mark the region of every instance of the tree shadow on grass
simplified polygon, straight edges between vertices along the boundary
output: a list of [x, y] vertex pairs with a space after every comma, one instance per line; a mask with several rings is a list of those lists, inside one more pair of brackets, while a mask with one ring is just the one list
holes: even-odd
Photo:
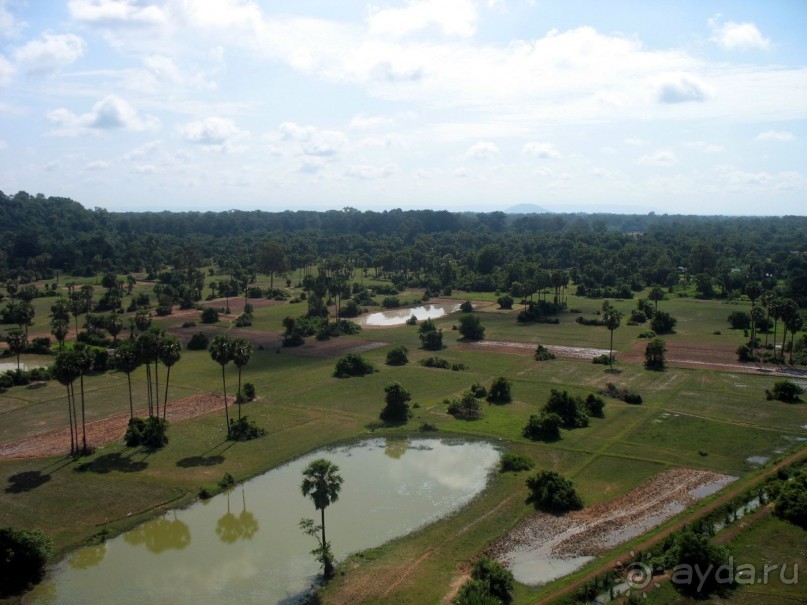
[[618, 368], [608, 368], [604, 370], [604, 373], [609, 374], [620, 374], [624, 371], [623, 370]]
[[26, 471], [18, 473], [9, 477], [8, 481], [12, 484], [5, 488], [5, 493], [17, 494], [27, 492], [37, 488], [51, 480], [51, 474], [42, 474], [42, 471], [35, 470], [33, 471]]
[[176, 465], [183, 468], [202, 467], [208, 467], [217, 465], [222, 463], [225, 461], [225, 457], [220, 455], [213, 455], [209, 456], [190, 456], [177, 461]]
[[74, 470], [77, 472], [92, 472], [100, 474], [105, 474], [113, 471], [126, 472], [138, 472], [147, 468], [148, 463], [144, 461], [136, 461], [129, 457], [116, 452], [100, 456], [94, 460], [78, 465]]

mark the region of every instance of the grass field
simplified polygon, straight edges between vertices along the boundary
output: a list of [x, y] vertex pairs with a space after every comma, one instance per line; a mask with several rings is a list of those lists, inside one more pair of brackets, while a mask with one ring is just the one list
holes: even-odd
[[[600, 503], [622, 495], [666, 467], [683, 466], [708, 469], [740, 477], [758, 472], [762, 465], [749, 457], [775, 459], [801, 446], [807, 435], [807, 406], [765, 400], [764, 393], [778, 379], [774, 376], [671, 367], [663, 372], [647, 372], [639, 363], [617, 362], [617, 373], [585, 360], [534, 361], [531, 356], [461, 348], [454, 315], [436, 322], [443, 329], [445, 349], [437, 355], [466, 366], [464, 372], [425, 368], [416, 362], [435, 353], [421, 351], [415, 326], [365, 330], [353, 337], [341, 337], [343, 348], [368, 339], [384, 344], [363, 354], [379, 371], [362, 378], [338, 379], [331, 376], [338, 355], [305, 355], [293, 350], [257, 349], [243, 372], [243, 381], [255, 384], [259, 400], [245, 405], [242, 411], [268, 430], [267, 437], [246, 443], [226, 442], [223, 414], [211, 414], [170, 426], [170, 445], [152, 454], [113, 443], [76, 462], [68, 458], [0, 460], [0, 526], [41, 527], [51, 534], [60, 553], [132, 526], [157, 512], [194, 501], [201, 486], [213, 487], [226, 471], [240, 481], [324, 445], [370, 434], [415, 433], [424, 421], [438, 427], [438, 434], [465, 435], [495, 440], [503, 449], [528, 454], [540, 469], [553, 469], [573, 479], [587, 504]], [[525, 502], [524, 474], [494, 475], [486, 491], [460, 512], [421, 531], [351, 558], [341, 566], [345, 573], [323, 592], [324, 603], [438, 603], [463, 565], [532, 510]], [[606, 398], [606, 418], [593, 418], [588, 428], [562, 432], [562, 440], [550, 444], [529, 442], [521, 433], [530, 415], [538, 412], [553, 388], [584, 396], [602, 389], [608, 381], [642, 394], [644, 404], [637, 406]], [[54, 380], [39, 388], [13, 387], [0, 395], [0, 444], [66, 425], [65, 389]], [[577, 314], [563, 313], [560, 324], [517, 325], [517, 309], [504, 313], [492, 305], [478, 309], [487, 339], [608, 349], [609, 333], [604, 327], [582, 326], [574, 321]], [[677, 297], [659, 304], [679, 319], [677, 333], [663, 338], [699, 345], [739, 345], [743, 336], [729, 331], [725, 317], [740, 306]], [[186, 351], [171, 373], [170, 399], [221, 389], [221, 371], [206, 352]], [[474, 383], [490, 384], [498, 375], [511, 379], [514, 401], [506, 405], [483, 405], [483, 417], [475, 421], [459, 421], [447, 415], [444, 400], [459, 395]], [[125, 375], [110, 372], [86, 378], [88, 421], [129, 410]], [[377, 422], [386, 385], [397, 380], [412, 392], [414, 418], [404, 427], [384, 428]], [[282, 317], [304, 313], [304, 304], [256, 306], [252, 330], [280, 332]], [[617, 356], [635, 346], [644, 327], [623, 324], [613, 335]], [[399, 343], [408, 347], [410, 363], [397, 368], [384, 365], [387, 350]], [[31, 332], [47, 333], [47, 313], [53, 299], [36, 299], [37, 316]], [[603, 302], [570, 296], [568, 304], [592, 318]], [[553, 588], [517, 587], [516, 603], [531, 602]], [[761, 544], [778, 540], [773, 519], [753, 538]], [[136, 401], [145, 401], [144, 370], [132, 374]], [[157, 322], [175, 328], [190, 319], [169, 317]], [[227, 368], [228, 391], [234, 392], [236, 368]], [[456, 299], [492, 300], [496, 297], [456, 294]], [[625, 313], [636, 304], [632, 300], [614, 302]], [[26, 355], [24, 362], [45, 363], [49, 360]], [[401, 300], [416, 300], [419, 292], [400, 294]], [[397, 578], [378, 588], [377, 577]], [[230, 320], [218, 323], [216, 330], [229, 330]]]

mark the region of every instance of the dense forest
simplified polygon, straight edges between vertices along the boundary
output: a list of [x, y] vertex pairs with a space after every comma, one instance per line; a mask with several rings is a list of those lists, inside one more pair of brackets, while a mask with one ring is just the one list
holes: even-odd
[[348, 207], [340, 211], [259, 211], [114, 213], [98, 208], [90, 211], [72, 199], [20, 192], [10, 196], [0, 192], [0, 280], [22, 283], [63, 274], [82, 275], [145, 273], [172, 281], [165, 271], [173, 270], [175, 286], [185, 284], [194, 298], [202, 297], [198, 268], [214, 263], [232, 275], [232, 293], [250, 287], [256, 272], [281, 276], [299, 270], [303, 276], [313, 268], [382, 274], [404, 285], [425, 287], [435, 293], [453, 288], [480, 291], [512, 291], [515, 286], [558, 287], [573, 282], [581, 295], [629, 298], [631, 293], [650, 285], [669, 287], [690, 279], [703, 297], [730, 296], [744, 292], [749, 281], [759, 282], [764, 290], [779, 286], [782, 294], [807, 304], [807, 217], [719, 217], [659, 215], [454, 213], [427, 210], [364, 212]]

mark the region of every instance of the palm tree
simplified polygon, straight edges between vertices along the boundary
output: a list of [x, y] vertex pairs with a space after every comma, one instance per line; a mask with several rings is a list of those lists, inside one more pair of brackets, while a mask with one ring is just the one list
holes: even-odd
[[[159, 416], [159, 401], [157, 401], [157, 409], [155, 415], [154, 404], [155, 395], [158, 399], [151, 382], [152, 378], [151, 364], [155, 363], [155, 376], [158, 357], [159, 337], [158, 331], [149, 329], [141, 333], [138, 337], [136, 342], [141, 364], [145, 364], [146, 370], [148, 410], [149, 416]], [[155, 377], [155, 383], [157, 382]]]
[[26, 335], [21, 332], [15, 331], [8, 333], [6, 339], [9, 350], [16, 356], [17, 368], [17, 374], [20, 375], [20, 356], [25, 350], [28, 343]]
[[182, 348], [181, 343], [174, 337], [167, 337], [159, 343], [158, 352], [158, 356], [161, 362], [166, 366], [167, 370], [165, 386], [165, 393], [163, 405], [163, 420], [166, 416], [167, 403], [171, 367], [180, 360]]
[[757, 327], [765, 318], [765, 310], [760, 306], [753, 306], [750, 312], [751, 325], [752, 329], [751, 338], [751, 346], [752, 350], [757, 347], [756, 340], [756, 331]]
[[56, 338], [59, 343], [60, 350], [63, 350], [64, 341], [69, 333], [69, 323], [62, 319], [54, 319], [51, 324], [51, 332]]
[[613, 307], [608, 307], [603, 314], [603, 321], [605, 326], [610, 330], [609, 365], [612, 369], [613, 366], [613, 339], [614, 331], [620, 326], [622, 314]]
[[804, 324], [802, 317], [797, 312], [790, 317], [787, 322], [787, 327], [791, 333], [791, 342], [789, 362], [792, 366], [793, 363], [793, 351], [795, 344], [794, 340], [795, 338], [795, 334], [801, 330]]
[[135, 343], [131, 341], [124, 341], [115, 351], [113, 355], [113, 365], [117, 370], [125, 372], [127, 376], [128, 387], [130, 407], [130, 419], [134, 419], [131, 380], [131, 373], [141, 365], [141, 358]]
[[664, 292], [662, 288], [658, 287], [653, 287], [648, 295], [649, 300], [653, 301], [655, 306], [654, 312], [655, 310], [657, 313], [658, 302], [664, 299]]
[[106, 320], [105, 325], [106, 329], [113, 337], [113, 342], [116, 346], [117, 342], [117, 337], [123, 329], [124, 325], [123, 321], [117, 313], [112, 313]]
[[230, 438], [230, 424], [227, 399], [226, 384], [225, 367], [233, 358], [233, 340], [228, 336], [223, 334], [219, 334], [214, 337], [209, 346], [209, 351], [212, 359], [221, 365], [225, 407], [225, 414], [227, 430], [227, 437]]
[[79, 369], [79, 374], [81, 401], [82, 433], [82, 452], [86, 455], [89, 451], [87, 446], [86, 429], [85, 398], [84, 383], [83, 379], [85, 374], [89, 372], [92, 368], [92, 364], [93, 360], [90, 352], [83, 343], [78, 343], [73, 350], [76, 357], [76, 362]]
[[310, 496], [317, 510], [321, 511], [321, 545], [324, 551], [328, 556], [323, 557], [324, 573], [326, 578], [332, 577], [333, 571], [333, 564], [329, 554], [328, 544], [326, 540], [325, 527], [325, 508], [337, 501], [343, 479], [338, 473], [339, 467], [325, 459], [318, 459], [311, 462], [303, 472], [303, 480], [301, 486], [303, 496]]
[[[777, 296], [775, 291], [771, 290], [768, 290], [763, 293], [759, 297], [761, 304], [765, 309], [766, 313], [766, 318], [769, 324], [770, 316], [770, 306]], [[768, 342], [768, 333], [769, 331], [766, 324], [765, 337], [765, 348], [767, 348]]]
[[75, 418], [75, 398], [73, 388], [73, 384], [75, 380], [79, 376], [81, 372], [75, 352], [71, 350], [70, 351], [62, 352], [57, 355], [54, 362], [53, 371], [54, 377], [62, 384], [66, 386], [67, 392], [68, 413], [71, 439], [71, 447], [70, 451], [71, 455], [76, 454], [78, 448], [77, 421]]
[[232, 341], [232, 361], [238, 369], [238, 384], [237, 397], [239, 421], [241, 417], [241, 405], [243, 401], [241, 389], [241, 382], [242, 368], [248, 363], [253, 352], [253, 347], [250, 342], [243, 338], [237, 338]]
[[781, 316], [783, 327], [783, 332], [781, 352], [781, 359], [783, 363], [785, 358], [786, 336], [788, 331], [793, 323], [795, 317], [799, 315], [799, 309], [797, 303], [791, 299], [785, 299], [782, 301]]

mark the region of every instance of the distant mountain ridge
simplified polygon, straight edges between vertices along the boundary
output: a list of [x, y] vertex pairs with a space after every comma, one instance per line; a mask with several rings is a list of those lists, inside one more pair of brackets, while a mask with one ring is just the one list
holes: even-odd
[[548, 210], [535, 204], [523, 203], [512, 206], [503, 211], [507, 214], [543, 214], [552, 213]]

